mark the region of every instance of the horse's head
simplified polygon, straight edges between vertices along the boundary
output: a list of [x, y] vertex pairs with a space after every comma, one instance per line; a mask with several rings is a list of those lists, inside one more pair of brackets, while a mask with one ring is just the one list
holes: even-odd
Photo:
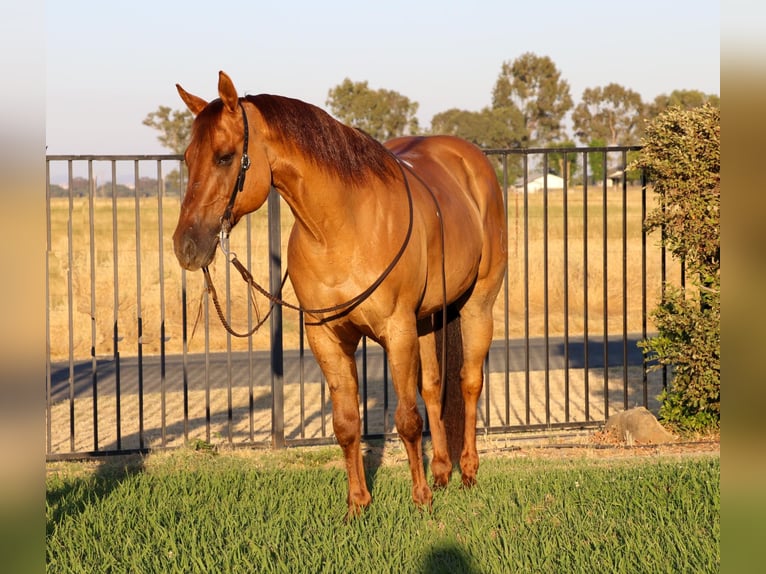
[[[233, 196], [229, 223], [233, 226], [242, 216], [259, 208], [267, 198], [271, 182], [270, 169], [264, 146], [251, 122], [246, 122], [246, 102], [240, 100], [232, 81], [223, 71], [219, 73], [219, 98], [209, 103], [185, 91], [180, 85], [176, 86], [183, 101], [195, 116], [190, 143], [185, 153], [185, 160], [189, 171], [188, 184], [173, 237], [175, 253], [182, 267], [192, 270], [207, 266], [213, 259], [227, 208]], [[249, 159], [250, 167], [246, 172], [242, 162], [245, 153]], [[244, 185], [240, 191], [234, 191], [240, 177], [244, 177]], [[249, 138], [244, 137], [247, 129]]]

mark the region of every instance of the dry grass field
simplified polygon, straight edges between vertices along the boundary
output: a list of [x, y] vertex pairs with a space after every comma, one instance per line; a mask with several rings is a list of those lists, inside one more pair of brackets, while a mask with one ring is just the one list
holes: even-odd
[[[53, 361], [113, 355], [116, 332], [121, 356], [136, 355], [140, 344], [143, 354], [159, 354], [164, 333], [165, 353], [181, 353], [184, 345], [183, 324], [185, 312], [188, 330], [187, 351], [192, 352], [226, 350], [229, 345], [233, 350], [267, 349], [270, 343], [266, 326], [249, 341], [229, 338], [211, 308], [206, 316], [202, 273], [182, 273], [172, 251], [172, 236], [181, 202], [175, 196], [159, 202], [156, 198], [128, 199], [82, 198], [50, 200], [50, 249], [48, 253], [50, 357]], [[523, 194], [509, 193], [508, 218], [509, 280], [496, 305], [495, 337], [504, 337], [506, 316], [510, 338], [525, 336], [527, 316], [529, 336], [554, 335], [581, 335], [585, 328], [585, 296], [587, 292], [588, 334], [622, 334], [624, 319], [629, 333], [642, 332], [642, 283], [645, 278], [647, 296], [646, 309], [652, 310], [661, 293], [661, 259], [658, 237], [650, 235], [646, 242], [646, 276], [642, 272], [642, 192], [638, 187], [627, 190], [626, 217], [623, 223], [623, 199], [621, 189], [604, 191], [599, 187], [590, 189], [585, 202], [581, 189], [570, 189], [565, 203], [562, 191], [544, 193], [529, 194], [526, 209]], [[232, 234], [231, 246], [261, 284], [268, 286], [268, 260], [267, 217], [265, 209], [248, 217], [252, 235], [248, 254], [246, 221], [241, 222]], [[234, 326], [241, 331], [247, 327], [247, 289], [234, 271], [229, 295]], [[298, 314], [284, 310], [285, 349], [298, 347]], [[225, 294], [226, 275], [231, 271], [219, 253], [210, 269], [220, 294]], [[281, 230], [285, 246], [293, 218], [283, 203]], [[678, 282], [678, 265], [668, 257], [668, 280]], [[296, 301], [288, 280], [284, 295], [287, 300]], [[190, 333], [201, 308], [203, 313], [193, 338]], [[264, 298], [258, 302], [261, 314], [269, 308]], [[202, 327], [207, 318], [210, 326], [208, 340]], [[648, 192], [647, 209], [652, 209], [653, 196]], [[623, 299], [623, 278], [627, 287], [627, 298]], [[623, 225], [627, 235], [623, 248]], [[283, 247], [283, 265], [288, 263]]]

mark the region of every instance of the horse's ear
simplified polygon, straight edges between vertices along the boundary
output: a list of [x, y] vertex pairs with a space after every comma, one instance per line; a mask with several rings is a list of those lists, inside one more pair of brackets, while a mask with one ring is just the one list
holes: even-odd
[[175, 85], [181, 98], [195, 117], [207, 106], [207, 102], [201, 98], [187, 92], [178, 84]]
[[219, 80], [218, 87], [219, 95], [226, 108], [231, 112], [236, 111], [239, 100], [236, 89], [230, 77], [225, 72], [221, 71], [219, 73]]

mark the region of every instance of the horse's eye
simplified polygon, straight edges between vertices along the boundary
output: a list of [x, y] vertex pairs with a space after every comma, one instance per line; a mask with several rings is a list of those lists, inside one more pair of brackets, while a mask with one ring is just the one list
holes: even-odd
[[217, 160], [217, 165], [222, 166], [227, 166], [231, 165], [233, 158], [234, 154], [233, 153], [230, 153], [219, 156]]

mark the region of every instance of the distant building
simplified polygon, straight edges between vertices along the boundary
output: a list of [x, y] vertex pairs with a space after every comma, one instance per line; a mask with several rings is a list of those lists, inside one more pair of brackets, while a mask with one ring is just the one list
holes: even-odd
[[[550, 191], [556, 190], [557, 191], [563, 190], [564, 186], [564, 180], [560, 176], [553, 174], [548, 174], [547, 178], [544, 176], [540, 176], [527, 182], [527, 189], [529, 193], [537, 193], [543, 191], [546, 187], [547, 182], [547, 190]], [[523, 180], [520, 180], [515, 183], [515, 190], [520, 193], [524, 193], [524, 184]]]

